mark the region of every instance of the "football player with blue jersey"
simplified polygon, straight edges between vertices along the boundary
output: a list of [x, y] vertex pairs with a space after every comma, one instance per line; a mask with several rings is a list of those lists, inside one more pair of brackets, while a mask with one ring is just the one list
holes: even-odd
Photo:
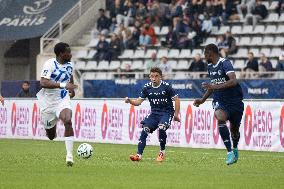
[[41, 118], [45, 128], [47, 136], [52, 141], [56, 136], [56, 124], [59, 118], [64, 124], [65, 128], [65, 144], [67, 153], [66, 158], [66, 162], [67, 166], [72, 166], [74, 162], [73, 159], [73, 148], [74, 134], [71, 121], [72, 115], [70, 98], [74, 97], [75, 95], [74, 89], [77, 87], [74, 83], [73, 78], [73, 63], [70, 61], [72, 57], [70, 47], [68, 44], [60, 42], [55, 45], [54, 50], [56, 57], [48, 60], [45, 63], [42, 70], [40, 83], [43, 88], [37, 93], [38, 103], [40, 108]]
[[[218, 47], [214, 44], [210, 44], [205, 47], [205, 58], [208, 63], [208, 71], [211, 82], [209, 83], [202, 83], [202, 87], [207, 90], [203, 97], [194, 101], [194, 105], [198, 107], [200, 105], [205, 102], [206, 99], [213, 94], [213, 107], [215, 111], [214, 114], [218, 122], [218, 126], [220, 135], [228, 152], [226, 160], [226, 164], [229, 165], [237, 162], [239, 154], [238, 153], [238, 143], [240, 138], [240, 134], [239, 129], [244, 109], [243, 99], [243, 95], [241, 87], [238, 82], [235, 74], [234, 69], [231, 63], [228, 59], [220, 57]], [[229, 119], [230, 125], [230, 132], [225, 122]], [[230, 133], [232, 139], [233, 145], [233, 150], [231, 144]]]
[[[146, 140], [148, 135], [157, 129], [159, 129], [159, 133], [160, 151], [156, 159], [159, 163], [165, 159], [165, 149], [166, 141], [167, 137], [166, 130], [170, 127], [172, 119], [180, 122], [179, 114], [180, 108], [180, 101], [177, 94], [170, 84], [162, 80], [162, 71], [158, 68], [155, 67], [150, 70], [150, 78], [151, 82], [145, 84], [138, 99], [132, 100], [127, 97], [125, 98], [125, 102], [135, 106], [139, 106], [147, 97], [149, 101], [151, 108], [151, 113], [141, 122], [143, 130], [142, 130], [139, 141], [138, 146], [137, 154], [130, 155], [130, 159], [133, 161], [141, 161], [143, 152], [146, 145]], [[172, 101], [175, 101], [175, 109], [172, 102]]]

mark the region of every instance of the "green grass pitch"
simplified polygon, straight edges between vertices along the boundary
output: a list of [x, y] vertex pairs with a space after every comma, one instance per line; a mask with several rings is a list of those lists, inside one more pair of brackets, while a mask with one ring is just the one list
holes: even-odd
[[[143, 158], [142, 162], [131, 162], [128, 155], [136, 151], [136, 146], [132, 145], [120, 145], [91, 143], [94, 147], [94, 155], [89, 160], [79, 159], [76, 155], [74, 167], [70, 168], [65, 166], [65, 146], [63, 142], [28, 140], [18, 140], [0, 139], [0, 189], [39, 189], [43, 188], [54, 189], [124, 189], [179, 189], [188, 188], [192, 189], [201, 188], [231, 189], [238, 188], [242, 189], [259, 188], [267, 189], [272, 188], [278, 189], [284, 187], [284, 153], [240, 151], [240, 158], [237, 164], [230, 166], [225, 165], [225, 150], [181, 148], [168, 147], [166, 161], [161, 163], [154, 162], [159, 149], [159, 146], [147, 146]], [[79, 143], [75, 143], [74, 149], [77, 149]]]

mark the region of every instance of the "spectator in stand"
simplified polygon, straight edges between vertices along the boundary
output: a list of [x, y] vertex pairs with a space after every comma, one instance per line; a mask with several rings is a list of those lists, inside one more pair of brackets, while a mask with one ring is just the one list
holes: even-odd
[[259, 69], [260, 72], [266, 72], [273, 71], [272, 63], [271, 63], [265, 55], [264, 53], [260, 53], [260, 56]]
[[252, 13], [253, 14], [247, 14], [245, 18], [245, 24], [248, 25], [251, 21], [249, 20], [252, 20], [252, 23], [254, 27], [258, 22], [258, 21], [263, 19], [267, 17], [268, 13], [268, 11], [265, 5], [263, 5], [261, 0], [256, 0], [256, 6], [253, 8]]
[[108, 18], [105, 14], [105, 10], [103, 9], [99, 9], [100, 16], [97, 21], [97, 25], [96, 30], [95, 28], [92, 32], [92, 36], [95, 37], [100, 34], [103, 35], [107, 36], [109, 32], [109, 27], [110, 29], [111, 22], [110, 18]]
[[142, 20], [145, 20], [147, 16], [147, 13], [146, 6], [141, 2], [138, 3], [138, 8], [136, 12], [136, 17], [137, 17]]
[[278, 62], [276, 66], [276, 71], [284, 71], [284, 48], [283, 46], [282, 50], [281, 54], [280, 54]]
[[207, 71], [206, 64], [202, 61], [201, 56], [200, 52], [199, 54], [198, 52], [194, 57], [194, 58], [189, 68], [189, 71], [194, 72], [205, 72]]
[[139, 42], [140, 32], [139, 28], [134, 27], [133, 30], [132, 35], [131, 33], [131, 38], [126, 42], [125, 47], [127, 49], [134, 49], [134, 50], [139, 46]]
[[100, 38], [96, 48], [97, 52], [94, 56], [94, 60], [96, 60], [98, 62], [104, 60], [108, 60], [107, 56], [108, 58], [109, 43], [105, 40], [105, 36], [104, 35], [100, 35]]
[[178, 0], [172, 0], [171, 4], [169, 5], [171, 17], [173, 19], [177, 17], [182, 18], [183, 16], [183, 12], [181, 4], [182, 3]]
[[254, 76], [253, 72], [257, 72], [259, 71], [258, 62], [254, 57], [254, 54], [251, 52], [249, 52], [248, 55], [248, 62], [246, 63], [246, 67], [242, 70], [245, 71], [244, 77], [247, 79], [254, 77]]
[[122, 6], [120, 1], [119, 8], [119, 12], [116, 17], [118, 25], [121, 25], [119, 24], [124, 23], [124, 26], [127, 27], [130, 25], [128, 24], [133, 24], [134, 22], [134, 18], [136, 14], [136, 12], [135, 8], [132, 3], [131, 0], [125, 0]]
[[227, 43], [226, 36], [224, 35], [220, 35], [218, 38], [217, 46], [218, 46], [220, 54], [221, 54], [221, 57], [225, 58], [227, 56], [227, 52], [229, 51], [228, 41]]
[[237, 4], [237, 9], [239, 16], [241, 20], [246, 16], [243, 15], [250, 14], [251, 14], [253, 9], [254, 9], [255, 5], [255, 0], [241, 0], [241, 2], [238, 6]]
[[280, 17], [281, 13], [282, 11], [283, 13], [284, 5], [284, 0], [278, 0], [278, 4], [276, 8], [276, 11]]
[[157, 40], [157, 36], [156, 35], [153, 27], [152, 27], [148, 24], [144, 24], [144, 28], [143, 26], [142, 31], [139, 38], [139, 44], [141, 48], [144, 48], [145, 46], [152, 45], [156, 44]]
[[156, 53], [152, 53], [151, 58], [150, 60], [146, 62], [145, 67], [145, 73], [148, 73], [146, 74], [150, 73], [151, 68], [155, 67], [159, 67], [160, 63], [160, 62], [157, 58], [157, 57]]
[[113, 33], [111, 37], [111, 39], [109, 51], [109, 61], [113, 60], [117, 60], [119, 55], [121, 54], [122, 50], [122, 43], [120, 39], [117, 34]]
[[30, 89], [30, 83], [28, 81], [24, 81], [22, 84], [22, 88], [16, 96], [16, 97], [27, 98], [35, 97], [36, 96], [32, 94], [29, 89]]
[[227, 31], [226, 34], [226, 42], [227, 40], [228, 50], [224, 53], [226, 53], [226, 56], [231, 55], [237, 53], [238, 48], [236, 43], [236, 39], [233, 37], [231, 32], [229, 31]]
[[162, 71], [163, 74], [162, 78], [165, 80], [173, 78], [172, 77], [172, 68], [169, 62], [168, 61], [167, 56], [166, 58], [165, 56], [161, 58], [161, 62], [159, 66], [159, 67]]
[[203, 38], [207, 38], [210, 34], [212, 30], [213, 24], [211, 19], [207, 13], [204, 13], [204, 19], [202, 23], [202, 27], [201, 30]]
[[169, 26], [169, 31], [166, 36], [166, 41], [162, 41], [161, 44], [162, 42], [162, 46], [164, 46], [175, 49], [178, 48], [177, 45], [178, 38], [176, 32], [173, 31], [173, 27], [171, 26]]

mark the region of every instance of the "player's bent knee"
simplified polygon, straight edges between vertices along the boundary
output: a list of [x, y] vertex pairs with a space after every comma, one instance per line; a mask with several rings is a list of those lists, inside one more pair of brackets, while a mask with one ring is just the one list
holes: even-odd
[[151, 130], [149, 127], [145, 126], [143, 126], [143, 130], [148, 134], [152, 131]]
[[158, 125], [159, 129], [159, 130], [163, 130], [166, 131], [167, 129], [166, 125], [162, 124], [160, 124]]

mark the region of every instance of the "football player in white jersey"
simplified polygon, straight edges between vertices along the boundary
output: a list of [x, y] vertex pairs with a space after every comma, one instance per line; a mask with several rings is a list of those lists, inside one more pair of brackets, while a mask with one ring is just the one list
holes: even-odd
[[47, 136], [52, 141], [56, 136], [56, 124], [59, 118], [64, 124], [65, 128], [65, 134], [64, 132], [66, 149], [67, 153], [66, 158], [66, 162], [67, 166], [72, 166], [74, 162], [73, 159], [73, 148], [74, 134], [71, 121], [72, 113], [70, 101], [70, 97], [74, 97], [75, 95], [74, 89], [77, 87], [73, 81], [73, 65], [70, 61], [71, 57], [72, 57], [70, 47], [68, 44], [60, 42], [55, 45], [54, 50], [56, 57], [48, 60], [45, 63], [42, 70], [40, 83], [43, 88], [37, 93], [38, 102], [41, 112], [41, 119], [44, 124]]

